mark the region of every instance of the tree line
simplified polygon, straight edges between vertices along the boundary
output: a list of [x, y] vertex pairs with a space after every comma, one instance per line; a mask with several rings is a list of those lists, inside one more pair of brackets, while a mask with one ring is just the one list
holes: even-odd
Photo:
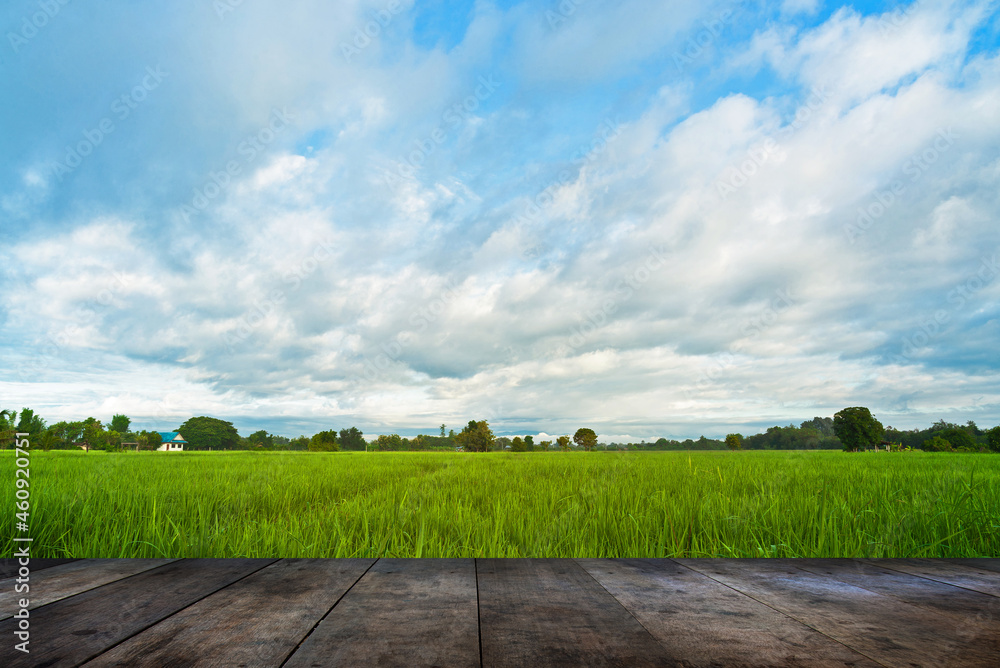
[[[181, 432], [188, 450], [410, 451], [529, 452], [554, 450], [613, 451], [724, 450], [797, 450], [834, 449], [856, 451], [881, 446], [897, 450], [918, 450], [941, 452], [1000, 452], [1000, 426], [983, 431], [971, 419], [963, 426], [941, 420], [925, 429], [899, 430], [883, 426], [866, 407], [844, 408], [832, 417], [815, 417], [798, 425], [772, 426], [764, 432], [744, 437], [737, 433], [727, 435], [724, 439], [701, 438], [680, 440], [661, 438], [651, 442], [601, 443], [591, 428], [580, 428], [572, 436], [564, 435], [536, 442], [535, 436], [496, 436], [486, 420], [472, 420], [458, 433], [441, 424], [439, 434], [408, 438], [395, 434], [383, 434], [368, 442], [357, 427], [325, 430], [310, 436], [286, 437], [259, 430], [245, 437], [240, 436], [231, 422], [208, 416], [192, 417], [171, 431]], [[161, 444], [159, 433], [152, 431], [133, 431], [129, 416], [116, 413], [107, 424], [93, 417], [80, 421], [61, 421], [51, 425], [29, 408], [18, 411], [0, 408], [0, 444], [12, 443], [14, 433], [27, 433], [35, 446], [44, 450], [83, 448], [109, 451], [157, 449]]]

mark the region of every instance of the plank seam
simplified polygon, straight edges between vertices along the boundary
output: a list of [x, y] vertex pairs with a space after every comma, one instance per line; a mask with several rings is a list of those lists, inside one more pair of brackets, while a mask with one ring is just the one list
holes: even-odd
[[[82, 666], [87, 663], [96, 659], [127, 641], [135, 637], [184, 610], [236, 583], [270, 566], [279, 561], [279, 559], [272, 559], [269, 563], [265, 563], [261, 567], [250, 572], [234, 581], [207, 593], [203, 596], [183, 607], [161, 618], [156, 620], [126, 637], [102, 649], [96, 653], [83, 659], [77, 666]], [[165, 564], [155, 569], [141, 572], [129, 577], [135, 577], [140, 575], [147, 574], [159, 568], [164, 568], [172, 564]], [[175, 561], [183, 561], [181, 558]], [[119, 580], [115, 582], [120, 582], [123, 580]]]
[[281, 668], [286, 665], [316, 629], [332, 612], [335, 608], [343, 599], [374, 566], [382, 558], [376, 558], [368, 567], [341, 595], [326, 612], [309, 630], [300, 640], [278, 667]]
[[[612, 597], [639, 625], [655, 643], [661, 647], [668, 656], [675, 656], [674, 652], [656, 637], [635, 615], [627, 606], [610, 591], [585, 568], [580, 564], [579, 559], [573, 558], [574, 563], [582, 570], [602, 589]], [[613, 558], [608, 561], [616, 561]]]
[[[938, 614], [950, 614], [949, 611], [940, 609], [928, 604], [912, 600], [887, 591], [878, 591], [869, 587], [832, 575], [815, 570], [811, 570], [807, 567], [792, 563], [792, 567], [812, 575], [833, 579], [853, 587], [862, 589], [878, 596], [891, 597], [905, 604], [929, 610]], [[916, 574], [900, 571], [865, 560], [858, 560], [858, 562], [876, 568], [883, 568], [909, 577], [921, 579], [938, 584], [949, 586], [972, 593], [990, 595], [979, 591], [966, 588], [950, 583], [922, 577]]]
[[892, 667], [866, 654], [857, 648], [853, 647], [842, 641], [827, 634], [810, 624], [793, 616], [788, 613], [773, 606], [741, 590], [713, 577], [709, 574], [698, 570], [676, 560], [670, 560], [679, 566], [686, 568], [711, 580], [741, 595], [751, 599], [785, 617], [810, 629], [836, 643], [886, 668]]
[[[890, 565], [872, 564], [871, 560], [858, 560], [864, 563], [868, 563], [882, 567], [902, 574], [920, 578], [941, 584], [953, 586], [964, 590], [999, 598], [996, 594], [975, 589], [950, 582], [926, 575], [917, 574], [895, 568]], [[955, 564], [961, 567], [965, 566], [961, 564]], [[969, 570], [975, 572], [974, 568]]]

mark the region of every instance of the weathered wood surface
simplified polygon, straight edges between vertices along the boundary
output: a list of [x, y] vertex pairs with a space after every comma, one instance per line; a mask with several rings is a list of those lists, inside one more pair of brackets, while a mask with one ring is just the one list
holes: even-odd
[[684, 659], [686, 666], [731, 666], [794, 667], [798, 666], [876, 668], [880, 665], [808, 626], [769, 607], [703, 574], [670, 560], [655, 559], [602, 560], [596, 559], [577, 560], [597, 581], [625, 606], [660, 643]]
[[[35, 572], [67, 563], [80, 560], [74, 559], [40, 559], [30, 558], [28, 566], [31, 572]], [[20, 566], [19, 559], [13, 558], [4, 558], [0, 560], [0, 579], [5, 579], [15, 577], [18, 573]]]
[[374, 563], [374, 559], [327, 560], [323, 559], [289, 559], [274, 563], [203, 599], [85, 664], [88, 668], [147, 665], [162, 666], [279, 666], [295, 649], [299, 642]]
[[[276, 561], [259, 559], [193, 559], [176, 561], [48, 605], [31, 612], [31, 651], [28, 655], [11, 650], [9, 642], [2, 648], [10, 659], [2, 662], [7, 668], [42, 666], [49, 668], [79, 665], [191, 604]], [[16, 620], [12, 618], [0, 622], [0, 638], [13, 638]]]
[[19, 599], [24, 598], [30, 601], [29, 610], [33, 609], [138, 573], [175, 561], [170, 559], [97, 559], [93, 560], [69, 560], [37, 572], [32, 568], [28, 580], [29, 591], [18, 593], [15, 588], [16, 577], [0, 581], [0, 620], [9, 618], [16, 612]]
[[203, 560], [85, 560], [32, 569], [31, 654], [13, 650], [18, 618], [0, 619], [0, 666], [156, 666], [282, 666], [290, 668], [329, 666], [724, 666], [759, 667], [1000, 666], [1000, 572], [998, 560], [874, 560], [498, 559], [398, 560], [209, 559]]
[[884, 567], [891, 569], [994, 596], [1000, 597], [1000, 576], [996, 571], [984, 569], [978, 566], [951, 563], [937, 560], [917, 559], [890, 560]]
[[575, 561], [566, 559], [480, 559], [478, 563], [482, 657], [484, 666], [559, 666], [572, 667], [595, 666], [620, 666], [624, 668], [675, 665], [683, 658], [680, 654], [670, 654], [636, 619], [628, 610]]
[[301, 668], [335, 666], [396, 666], [405, 667], [440, 666], [450, 668], [478, 667], [480, 663], [475, 564], [472, 559], [383, 559], [368, 571], [306, 639], [285, 665], [286, 668]]
[[995, 619], [988, 626], [966, 634], [965, 630], [973, 629], [975, 617], [931, 610], [830, 577], [816, 574], [797, 567], [793, 559], [753, 559], [751, 564], [733, 559], [677, 560], [809, 626], [884, 665], [905, 668], [960, 665], [977, 666], [993, 666], [1000, 655], [1000, 634], [988, 632], [990, 627], [997, 628]]

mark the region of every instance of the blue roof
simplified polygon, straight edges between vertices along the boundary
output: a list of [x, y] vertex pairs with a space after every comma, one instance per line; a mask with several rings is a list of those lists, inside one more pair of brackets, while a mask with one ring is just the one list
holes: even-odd
[[162, 442], [181, 442], [186, 443], [182, 436], [182, 438], [176, 441], [175, 440], [180, 434], [176, 432], [155, 432], [160, 435]]

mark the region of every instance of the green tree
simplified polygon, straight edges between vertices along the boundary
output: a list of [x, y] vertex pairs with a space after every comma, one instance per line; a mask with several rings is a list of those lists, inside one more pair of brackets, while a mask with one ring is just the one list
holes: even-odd
[[123, 414], [116, 414], [106, 426], [108, 430], [116, 431], [123, 435], [129, 433], [131, 420], [130, 418]]
[[22, 408], [18, 422], [15, 428], [15, 432], [20, 433], [27, 433], [30, 438], [35, 437], [45, 430], [46, 427], [45, 422], [41, 417], [36, 415], [32, 409], [26, 408]]
[[191, 418], [181, 425], [178, 430], [187, 442], [186, 450], [202, 450], [239, 449], [241, 445], [241, 440], [237, 431], [231, 422], [224, 421], [213, 417], [200, 416]]
[[925, 440], [921, 446], [921, 449], [928, 452], [949, 452], [953, 451], [952, 444], [947, 440], [939, 436], [933, 436], [932, 438]]
[[298, 438], [291, 439], [287, 447], [288, 450], [297, 450], [295, 451], [307, 450], [309, 445], [310, 439], [304, 436], [305, 435], [300, 435]]
[[731, 433], [726, 436], [725, 441], [726, 446], [731, 450], [742, 450], [742, 435], [738, 433]]
[[846, 451], [855, 451], [879, 444], [884, 433], [884, 427], [878, 420], [873, 417], [868, 408], [864, 407], [850, 407], [841, 410], [834, 415], [834, 432]]
[[524, 438], [525, 445], [528, 452], [533, 452], [535, 447], [533, 436], [527, 434]]
[[442, 438], [446, 436], [446, 426], [447, 425], [444, 424], [440, 425], [440, 437], [442, 437]]
[[559, 436], [556, 440], [558, 447], [563, 451], [570, 451], [570, 446], [571, 440], [569, 436]]
[[540, 447], [542, 451], [546, 451], [550, 448], [552, 444], [552, 440], [544, 440], [539, 443], [539, 447]]
[[988, 448], [992, 451], [1000, 453], [1000, 426], [996, 426], [986, 432]]
[[493, 445], [496, 439], [486, 420], [480, 421], [471, 420], [468, 424], [460, 433], [455, 436], [455, 441], [467, 451], [474, 452], [488, 452]]
[[337, 432], [334, 430], [320, 431], [310, 439], [308, 447], [310, 451], [326, 452], [339, 451], [340, 445], [337, 436]]
[[949, 443], [955, 451], [977, 451], [979, 447], [974, 437], [964, 428], [950, 428], [936, 432], [936, 435]]
[[576, 443], [578, 447], [582, 447], [586, 451], [591, 451], [597, 443], [597, 435], [592, 429], [586, 428], [579, 428], [573, 437], [573, 441]]
[[266, 430], [258, 430], [247, 437], [246, 441], [249, 448], [254, 449], [272, 450], [275, 446], [275, 442], [274, 435], [269, 434]]
[[143, 430], [136, 435], [137, 449], [143, 451], [153, 451], [160, 447], [162, 443], [162, 438], [158, 432]]
[[373, 443], [374, 448], [379, 451], [399, 451], [404, 449], [404, 440], [399, 434], [391, 434], [387, 435], [383, 434], [378, 436], [376, 440]]
[[511, 448], [512, 452], [527, 452], [527, 447], [525, 441], [519, 436], [515, 436], [511, 443]]
[[0, 410], [0, 448], [5, 447], [9, 441], [14, 448], [14, 436], [15, 432], [14, 425], [14, 421], [17, 415], [16, 411], [5, 409]]
[[82, 438], [85, 448], [88, 452], [92, 449], [99, 450], [106, 450], [108, 445], [107, 434], [102, 425], [96, 418], [90, 417], [83, 421], [83, 429]]
[[367, 447], [367, 443], [363, 436], [363, 432], [354, 427], [347, 429], [342, 429], [339, 434], [341, 447], [343, 450], [358, 451], [365, 451]]

